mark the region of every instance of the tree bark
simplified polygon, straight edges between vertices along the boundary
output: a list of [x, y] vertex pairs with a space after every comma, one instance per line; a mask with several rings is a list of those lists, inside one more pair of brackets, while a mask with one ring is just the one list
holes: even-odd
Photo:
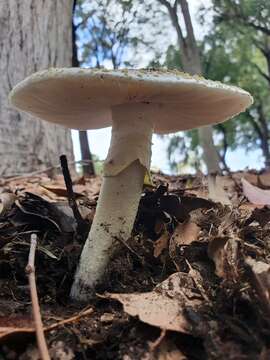
[[[186, 38], [185, 47], [181, 47], [181, 52], [187, 54], [186, 56], [188, 61], [183, 63], [184, 70], [192, 74], [202, 74], [202, 70], [199, 51], [194, 34], [193, 27], [191, 19], [187, 1], [185, 0], [179, 0], [180, 5], [181, 9], [183, 15], [187, 34]], [[217, 172], [220, 172], [219, 159], [218, 153], [215, 147], [213, 139], [213, 130], [212, 126], [206, 126], [198, 129], [199, 133], [199, 137], [200, 143], [203, 149], [203, 155], [207, 170], [209, 174]]]
[[[172, 24], [175, 29], [177, 34], [178, 44], [181, 54], [181, 58], [183, 66], [183, 70], [193, 75], [196, 74], [202, 74], [202, 70], [199, 51], [194, 34], [192, 23], [189, 11], [187, 0], [175, 0], [173, 7], [168, 0], [157, 0], [166, 7], [170, 16]], [[220, 172], [219, 159], [218, 153], [213, 141], [213, 131], [212, 126], [206, 126], [198, 129], [200, 144], [203, 150], [203, 156], [207, 169], [207, 173], [215, 173]], [[179, 20], [177, 12], [178, 3], [180, 5], [184, 20], [186, 31], [186, 37], [184, 37]]]
[[71, 66], [72, 56], [72, 36], [71, 32], [72, 10], [73, 0], [45, 0], [41, 1], [29, 0], [20, 1], [15, 0], [0, 1], [0, 76], [1, 80], [0, 95], [0, 153], [1, 157], [0, 168], [0, 175], [29, 172], [48, 167], [58, 163], [60, 154], [64, 153], [73, 161], [73, 150], [70, 130], [65, 128], [36, 119], [32, 116], [14, 110], [8, 103], [8, 94], [13, 87], [27, 76], [39, 70], [51, 67], [58, 67]]
[[259, 115], [258, 119], [258, 123], [251, 115], [250, 117], [250, 121], [254, 129], [258, 136], [260, 141], [260, 145], [264, 158], [265, 167], [268, 171], [270, 168], [270, 159], [269, 138], [269, 132], [266, 118], [265, 117], [263, 110], [262, 105], [257, 105], [257, 110]]
[[[82, 169], [84, 177], [85, 176], [91, 176], [95, 175], [95, 171], [93, 162], [93, 158], [90, 150], [88, 138], [87, 134], [87, 130], [82, 130], [84, 131], [79, 131], [79, 139], [81, 156], [81, 160], [85, 160], [90, 161], [90, 163], [86, 163], [82, 165]], [[73, 8], [72, 15], [73, 13], [72, 26], [72, 66], [75, 67], [80, 67], [80, 63], [78, 57], [78, 50], [76, 42], [76, 28], [74, 22], [74, 17], [77, 0], [74, 0], [73, 4]]]
[[95, 171], [93, 162], [93, 158], [91, 153], [90, 151], [87, 133], [86, 129], [85, 131], [79, 131], [79, 138], [81, 154], [81, 159], [84, 160], [88, 161], [89, 162], [82, 165], [83, 173], [84, 176], [91, 176], [95, 175]]

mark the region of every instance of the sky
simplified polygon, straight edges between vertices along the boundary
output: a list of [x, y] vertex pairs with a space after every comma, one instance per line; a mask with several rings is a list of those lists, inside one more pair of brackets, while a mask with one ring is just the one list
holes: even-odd
[[[245, 169], [246, 167], [260, 169], [263, 165], [263, 161], [261, 153], [259, 150], [251, 152], [247, 154], [244, 149], [240, 149], [233, 152], [228, 151], [226, 159], [229, 167], [233, 171]], [[167, 149], [168, 139], [154, 135], [152, 142], [152, 157], [151, 168], [158, 169], [165, 173], [170, 174], [171, 170], [168, 161], [166, 147]], [[104, 160], [106, 157], [110, 142], [111, 128], [106, 128], [104, 129], [88, 131], [88, 136], [91, 152], [96, 155], [97, 155], [100, 160]], [[199, 24], [196, 17], [197, 12], [201, 5], [207, 6], [211, 5], [211, 0], [190, 0], [188, 1], [196, 39], [201, 39], [204, 35], [202, 27]], [[77, 131], [73, 130], [72, 132], [72, 136], [74, 147], [75, 159], [80, 160], [79, 138]], [[144, 59], [142, 59], [142, 67], [145, 67], [148, 63], [148, 59], [145, 57], [145, 63], [143, 63]], [[207, 31], [207, 27], [204, 27], [204, 31]], [[174, 31], [171, 35], [174, 36]]]

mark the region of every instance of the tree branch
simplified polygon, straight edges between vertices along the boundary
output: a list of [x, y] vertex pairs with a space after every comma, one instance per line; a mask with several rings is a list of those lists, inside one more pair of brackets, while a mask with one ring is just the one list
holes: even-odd
[[254, 118], [250, 115], [248, 117], [254, 129], [258, 135], [260, 139], [261, 142], [263, 138], [263, 134], [262, 131], [257, 123]]
[[161, 4], [166, 7], [170, 16], [172, 23], [172, 24], [175, 29], [177, 33], [178, 41], [180, 49], [183, 50], [186, 46], [185, 39], [184, 37], [180, 26], [178, 17], [177, 12], [177, 1], [175, 1], [173, 8], [167, 0], [156, 0]]
[[259, 74], [265, 78], [270, 85], [270, 76], [263, 71], [261, 69], [257, 64], [252, 62], [253, 65], [259, 73]]

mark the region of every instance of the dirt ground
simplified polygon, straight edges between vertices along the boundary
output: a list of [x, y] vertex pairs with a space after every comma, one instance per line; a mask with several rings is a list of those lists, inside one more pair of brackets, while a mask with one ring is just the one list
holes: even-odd
[[[38, 235], [38, 247], [36, 252], [35, 269], [38, 293], [46, 339], [52, 359], [145, 359], [172, 360], [235, 359], [270, 360], [270, 190], [270, 174], [250, 172], [232, 174], [225, 176], [213, 176], [210, 180], [202, 176], [167, 176], [160, 174], [153, 174], [153, 186], [146, 185], [141, 200], [132, 238], [126, 244], [119, 240], [119, 246], [95, 295], [89, 303], [81, 305], [73, 303], [69, 297], [73, 277], [85, 237], [93, 219], [100, 186], [100, 178], [73, 177], [73, 189], [83, 221], [78, 225], [67, 202], [67, 192], [61, 175], [50, 178], [45, 174], [2, 179], [0, 185], [0, 359], [40, 359], [36, 343], [31, 301], [27, 275], [25, 270], [28, 260], [31, 233]], [[207, 186], [207, 181], [212, 181], [211, 192]]]

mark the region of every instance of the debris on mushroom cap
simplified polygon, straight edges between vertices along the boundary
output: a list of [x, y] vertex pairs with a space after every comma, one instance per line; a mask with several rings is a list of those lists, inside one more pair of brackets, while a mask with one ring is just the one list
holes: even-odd
[[178, 71], [158, 70], [115, 70], [93, 69], [65, 68], [58, 69], [52, 68], [34, 74], [24, 80], [13, 89], [10, 95], [11, 103], [17, 108], [30, 113], [42, 119], [64, 125], [68, 127], [83, 129], [101, 128], [110, 126], [112, 122], [111, 107], [118, 105], [132, 103], [140, 105], [140, 103], [148, 104], [150, 109], [153, 105], [157, 109], [155, 119], [154, 132], [161, 133], [168, 133], [197, 127], [226, 120], [245, 110], [253, 101], [251, 95], [240, 88], [205, 79], [197, 75], [193, 76]]

